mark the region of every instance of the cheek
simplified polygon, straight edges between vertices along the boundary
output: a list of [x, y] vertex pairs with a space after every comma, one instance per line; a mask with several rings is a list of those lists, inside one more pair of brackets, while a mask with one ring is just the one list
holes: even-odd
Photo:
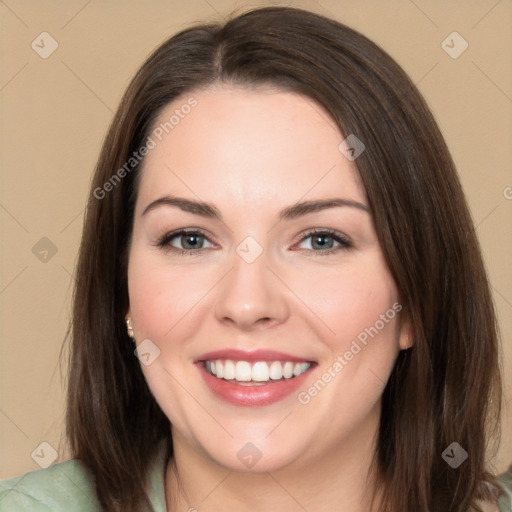
[[195, 304], [199, 302], [205, 290], [205, 279], [175, 266], [165, 265], [153, 254], [134, 248], [130, 255], [128, 273], [130, 312], [138, 342], [149, 338], [160, 350], [158, 358], [148, 365], [141, 364], [141, 369], [152, 393], [171, 422], [183, 431], [193, 431], [192, 426], [187, 421], [191, 401], [188, 394], [183, 394], [179, 382], [186, 382], [189, 377], [189, 354], [183, 349], [189, 340], [193, 339], [194, 327], [197, 323], [186, 321], [192, 318]]
[[182, 321], [195, 310], [202, 301], [206, 291], [213, 287], [216, 277], [210, 273], [193, 270], [188, 267], [173, 264], [165, 265], [161, 258], [157, 257], [153, 254], [134, 248], [130, 255], [128, 275], [130, 310], [136, 335], [140, 338], [148, 338], [159, 344], [168, 336], [176, 332], [175, 327], [179, 324], [180, 338], [187, 338], [187, 322]]
[[[396, 288], [386, 267], [378, 260], [372, 259], [372, 261], [340, 268], [335, 272], [324, 274], [303, 273], [295, 276], [294, 287], [298, 296], [303, 297], [306, 305], [330, 333], [327, 337], [337, 349], [341, 348], [377, 322], [379, 330], [391, 333], [394, 323], [395, 311], [392, 306], [397, 300]], [[385, 315], [386, 325], [382, 326], [381, 315]], [[386, 316], [386, 312], [391, 309], [390, 315]]]
[[[386, 268], [374, 264], [363, 271], [350, 270], [327, 281], [315, 295], [315, 305], [311, 308], [318, 312], [324, 324], [333, 332], [323, 338], [326, 350], [317, 380], [311, 382], [298, 393], [297, 398], [300, 404], [315, 407], [316, 416], [324, 415], [331, 418], [333, 427], [338, 432], [348, 432], [362, 422], [379, 401], [394, 365], [399, 350], [398, 339], [398, 319], [401, 306], [397, 300], [396, 288]], [[334, 411], [346, 411], [341, 415]]]

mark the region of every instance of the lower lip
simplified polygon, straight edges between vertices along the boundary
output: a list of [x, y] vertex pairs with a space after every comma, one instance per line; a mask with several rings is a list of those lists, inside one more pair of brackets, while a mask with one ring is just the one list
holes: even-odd
[[314, 364], [304, 373], [296, 377], [284, 380], [275, 381], [271, 381], [267, 384], [250, 385], [240, 384], [235, 384], [224, 379], [220, 379], [207, 372], [202, 361], [197, 363], [197, 365], [203, 379], [211, 392], [219, 398], [233, 405], [249, 407], [266, 406], [277, 402], [285, 398], [302, 386], [315, 365]]

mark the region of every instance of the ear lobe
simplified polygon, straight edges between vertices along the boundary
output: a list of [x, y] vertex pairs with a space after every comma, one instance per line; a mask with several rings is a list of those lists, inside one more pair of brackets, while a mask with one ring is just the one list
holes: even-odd
[[407, 334], [402, 335], [400, 339], [400, 349], [402, 350], [406, 350], [412, 347], [413, 346], [413, 342], [411, 338], [409, 333], [405, 333]]
[[412, 336], [412, 332], [411, 325], [409, 319], [407, 319], [402, 321], [400, 329], [399, 342], [400, 350], [406, 350], [412, 347], [414, 344]]

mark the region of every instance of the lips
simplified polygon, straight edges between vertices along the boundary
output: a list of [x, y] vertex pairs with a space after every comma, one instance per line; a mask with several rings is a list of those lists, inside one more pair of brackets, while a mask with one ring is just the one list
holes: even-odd
[[309, 376], [316, 363], [310, 359], [276, 351], [258, 350], [249, 352], [233, 349], [227, 349], [203, 354], [195, 362], [201, 376], [209, 389], [216, 397], [233, 405], [251, 407], [269, 405], [283, 399], [299, 388]]

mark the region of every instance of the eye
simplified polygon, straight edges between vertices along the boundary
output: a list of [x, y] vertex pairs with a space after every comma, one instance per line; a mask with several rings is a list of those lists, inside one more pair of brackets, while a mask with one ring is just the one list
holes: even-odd
[[346, 236], [336, 231], [323, 229], [325, 230], [314, 230], [309, 232], [301, 239], [300, 244], [301, 244], [309, 240], [308, 247], [301, 247], [304, 249], [317, 253], [317, 255], [322, 255], [331, 254], [352, 247], [352, 244]]
[[198, 230], [180, 230], [174, 232], [168, 233], [161, 237], [156, 244], [159, 247], [170, 252], [175, 252], [178, 254], [182, 254], [201, 253], [205, 248], [204, 246], [205, 240], [213, 246], [204, 233]]

